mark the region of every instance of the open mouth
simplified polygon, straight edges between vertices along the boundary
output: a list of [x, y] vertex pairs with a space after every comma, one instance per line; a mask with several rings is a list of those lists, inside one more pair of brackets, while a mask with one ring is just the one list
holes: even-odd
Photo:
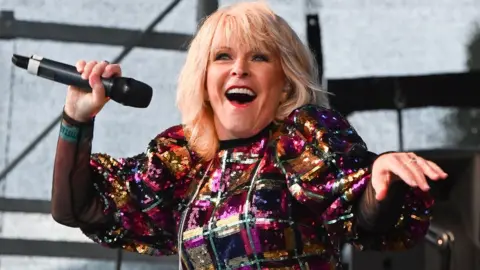
[[247, 88], [233, 88], [228, 90], [225, 94], [226, 98], [231, 102], [235, 104], [245, 105], [254, 101], [256, 97], [256, 94], [251, 90]]

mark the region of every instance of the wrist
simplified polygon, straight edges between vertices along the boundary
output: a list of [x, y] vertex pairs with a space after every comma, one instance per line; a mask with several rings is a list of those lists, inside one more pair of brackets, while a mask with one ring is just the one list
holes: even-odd
[[64, 108], [62, 115], [63, 120], [69, 124], [73, 126], [78, 126], [76, 127], [83, 126], [89, 126], [93, 125], [94, 119], [96, 118], [92, 117], [82, 117], [74, 116], [67, 111], [67, 108]]
[[73, 143], [77, 143], [86, 140], [91, 140], [93, 136], [93, 127], [94, 121], [93, 117], [89, 122], [80, 122], [70, 117], [64, 110], [62, 114], [62, 119], [60, 123], [60, 128], [59, 137], [65, 141]]
[[67, 103], [64, 106], [63, 110], [64, 118], [66, 118], [81, 125], [81, 124], [90, 123], [93, 117], [88, 114], [82, 113], [82, 109], [78, 108], [74, 105]]

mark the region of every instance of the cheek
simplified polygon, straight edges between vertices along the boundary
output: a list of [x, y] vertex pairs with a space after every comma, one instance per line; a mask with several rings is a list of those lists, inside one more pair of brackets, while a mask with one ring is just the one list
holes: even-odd
[[275, 116], [280, 105], [280, 95], [279, 91], [272, 91], [267, 95], [265, 95], [261, 105], [261, 110], [265, 115], [269, 117], [273, 117]]
[[283, 70], [278, 68], [279, 67], [271, 67], [273, 68], [265, 72], [263, 78], [264, 76], [263, 82], [265, 89], [269, 89], [269, 90], [273, 96], [274, 95], [279, 96], [284, 88], [285, 88], [285, 84], [286, 80]]
[[206, 84], [207, 94], [210, 101], [216, 101], [221, 99], [221, 95], [223, 92], [222, 87], [223, 89], [223, 84], [222, 84], [224, 77], [222, 70], [220, 70], [216, 68], [210, 68], [212, 69], [208, 69], [206, 76]]
[[214, 85], [211, 85], [207, 84], [206, 96], [207, 100], [212, 101], [218, 99], [218, 95], [216, 93], [215, 89], [216, 89]]
[[265, 81], [264, 89], [268, 89], [266, 90], [268, 91], [266, 96], [267, 100], [268, 101], [272, 104], [277, 105], [282, 101], [285, 95], [284, 88], [285, 87], [284, 83], [284, 79], [276, 77], [272, 77], [270, 81], [266, 82]]
[[208, 100], [214, 100], [218, 99], [217, 82], [214, 72], [209, 71], [207, 74], [206, 79], [206, 92]]
[[268, 89], [263, 104], [266, 113], [271, 117], [275, 117], [278, 109], [285, 95], [283, 90], [285, 85], [284, 86], [285, 79], [282, 71], [277, 71], [270, 73], [273, 75], [263, 78], [268, 79], [263, 81], [263, 89]]

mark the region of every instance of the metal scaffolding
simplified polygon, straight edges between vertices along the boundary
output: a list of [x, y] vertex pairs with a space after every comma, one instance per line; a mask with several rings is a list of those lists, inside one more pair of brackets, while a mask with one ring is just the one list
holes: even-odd
[[[88, 44], [100, 44], [125, 47], [121, 53], [110, 62], [119, 63], [136, 47], [181, 51], [185, 51], [192, 36], [187, 34], [154, 32], [154, 29], [182, 0], [174, 0], [143, 31], [93, 26], [83, 26], [66, 24], [16, 20], [13, 11], [0, 11], [0, 40], [22, 39], [49, 40], [64, 42], [76, 42]], [[116, 269], [121, 269], [122, 261], [133, 262], [153, 262], [159, 265], [163, 263], [172, 263], [178, 259], [174, 257], [165, 258], [160, 261], [154, 257], [144, 256], [128, 252], [123, 253], [121, 249], [117, 250], [107, 249], [93, 243], [88, 243], [57, 241], [15, 239], [0, 238], [0, 255], [40, 256], [110, 260], [116, 260]], [[14, 199], [0, 198], [0, 212], [14, 212], [50, 214], [50, 201], [42, 200]], [[61, 115], [53, 119], [24, 149], [17, 157], [0, 172], [0, 182], [5, 180], [7, 175], [35, 149], [58, 124], [61, 119]], [[198, 0], [196, 21], [200, 21], [218, 8], [218, 0]]]

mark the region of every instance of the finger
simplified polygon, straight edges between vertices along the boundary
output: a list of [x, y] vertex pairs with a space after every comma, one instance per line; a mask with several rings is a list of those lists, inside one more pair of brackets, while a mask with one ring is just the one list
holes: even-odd
[[381, 188], [383, 189], [375, 190], [376, 194], [375, 192], [375, 199], [378, 201], [380, 201], [384, 200], [387, 194], [387, 188]]
[[98, 63], [92, 68], [92, 72], [91, 72], [90, 76], [95, 76], [102, 77], [100, 76], [104, 73], [105, 69], [109, 64], [108, 62], [103, 61], [99, 63]]
[[107, 65], [103, 74], [102, 73], [102, 77], [107, 78], [114, 77], [118, 77], [122, 76], [122, 73], [120, 65], [116, 64], [111, 64]]
[[435, 163], [431, 161], [427, 160], [425, 160], [426, 164], [436, 173], [441, 176], [439, 177], [444, 179], [449, 175], [444, 171]]
[[105, 103], [106, 99], [105, 89], [102, 83], [100, 76], [94, 75], [92, 74], [89, 79], [90, 84], [92, 88], [92, 96], [93, 102], [96, 106], [100, 106], [101, 104]]
[[430, 179], [435, 180], [442, 178], [442, 174], [441, 174], [424, 159], [422, 158], [418, 158], [417, 161], [418, 166], [422, 169], [423, 173]]
[[401, 155], [399, 159], [400, 159], [406, 169], [411, 171], [411, 173], [415, 176], [412, 180], [416, 182], [416, 185], [424, 191], [428, 191], [430, 187], [429, 186], [426, 179], [423, 169], [419, 166], [418, 162], [421, 158], [412, 153], [408, 153], [410, 154], [405, 154]]
[[399, 155], [395, 155], [386, 160], [386, 166], [385, 170], [389, 171], [398, 177], [407, 184], [412, 187], [417, 187], [418, 185], [417, 181], [415, 180], [416, 176], [413, 171], [409, 168], [407, 166], [405, 163], [404, 159], [400, 156]]
[[86, 64], [87, 63], [83, 60], [78, 60], [80, 61], [77, 61], [75, 66], [78, 72], [81, 73], [82, 73], [84, 68]]
[[87, 79], [89, 78], [92, 70], [97, 63], [97, 61], [89, 61], [85, 66], [82, 73], [82, 78], [86, 80]]
[[88, 79], [89, 79], [89, 83], [92, 89], [92, 94], [94, 103], [98, 104], [101, 100], [105, 98], [105, 91], [101, 78], [101, 73], [102, 75], [105, 69], [105, 67], [109, 64], [105, 62], [99, 62], [92, 68]]
[[[388, 188], [390, 181], [390, 174], [388, 173], [378, 173], [374, 172], [373, 171], [371, 180], [372, 186], [375, 192], [375, 198], [379, 201], [383, 200], [386, 196]], [[375, 181], [372, 180], [375, 179]]]
[[92, 94], [94, 90], [100, 91], [98, 90], [101, 88], [103, 88], [103, 84], [102, 84], [100, 76], [103, 72], [105, 67], [107, 64], [103, 62], [99, 62], [101, 63], [98, 63], [92, 68], [88, 78], [89, 82], [90, 85], [92, 89]]

